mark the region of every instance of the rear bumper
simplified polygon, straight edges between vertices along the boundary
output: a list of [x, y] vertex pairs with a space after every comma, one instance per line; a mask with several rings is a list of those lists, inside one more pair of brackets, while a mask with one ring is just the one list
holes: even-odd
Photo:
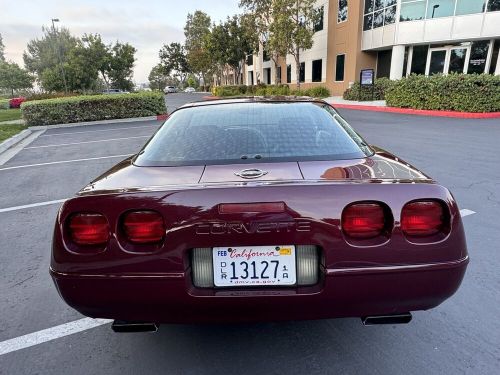
[[61, 296], [71, 306], [83, 314], [90, 317], [162, 323], [193, 323], [298, 320], [393, 314], [433, 308], [454, 294], [463, 279], [469, 259], [464, 258], [453, 262], [408, 266], [332, 269], [325, 270], [320, 284], [314, 287], [290, 289], [238, 289], [202, 290], [193, 287], [188, 273], [147, 276], [72, 275], [59, 273], [51, 269], [51, 274]]

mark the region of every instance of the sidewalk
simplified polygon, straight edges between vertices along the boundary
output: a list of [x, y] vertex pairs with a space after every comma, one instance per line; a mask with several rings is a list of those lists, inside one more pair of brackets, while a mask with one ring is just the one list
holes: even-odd
[[24, 120], [23, 119], [20, 119], [16, 120], [12, 120], [0, 122], [0, 126], [4, 124], [24, 124]]
[[331, 96], [333, 97], [328, 97], [324, 99], [327, 102], [334, 105], [341, 105], [339, 106], [346, 105], [356, 105], [365, 106], [386, 107], [386, 103], [385, 100], [367, 101], [356, 101], [344, 100], [342, 96]]

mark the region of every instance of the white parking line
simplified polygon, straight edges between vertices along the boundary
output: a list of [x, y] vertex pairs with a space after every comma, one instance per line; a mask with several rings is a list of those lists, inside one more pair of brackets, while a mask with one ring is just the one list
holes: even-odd
[[90, 329], [109, 323], [113, 320], [103, 319], [82, 318], [78, 320], [60, 325], [54, 327], [39, 331], [15, 338], [0, 342], [0, 355], [2, 355], [40, 344], [63, 337]]
[[64, 135], [80, 134], [98, 132], [106, 132], [120, 130], [137, 129], [142, 128], [149, 129], [154, 128], [156, 127], [149, 125], [145, 125], [147, 126], [126, 127], [114, 128], [109, 129], [93, 130], [74, 132], [67, 132], [51, 134], [47, 134], [40, 136], [43, 137], [50, 137]]
[[89, 158], [60, 161], [41, 163], [24, 165], [1, 168], [0, 167], [0, 172], [2, 171], [9, 170], [25, 168], [50, 165], [59, 164], [78, 162], [83, 161], [99, 160], [103, 159], [116, 158], [128, 157], [134, 154], [124, 154], [122, 155], [116, 155], [100, 157]]
[[461, 217], [464, 217], [475, 214], [477, 212], [467, 209], [461, 209], [460, 211]]
[[113, 141], [124, 140], [143, 138], [148, 138], [152, 136], [150, 135], [145, 135], [147, 136], [142, 136], [126, 137], [122, 138], [106, 139], [102, 140], [86, 141], [70, 143], [56, 144], [46, 145], [36, 146], [26, 147], [23, 149], [35, 149], [53, 147], [67, 146], [74, 145], [85, 144], [96, 143]]
[[9, 207], [5, 208], [0, 208], [0, 213], [14, 211], [23, 209], [36, 207], [61, 203], [67, 200], [68, 199], [62, 199], [58, 200], [48, 201], [18, 206]]

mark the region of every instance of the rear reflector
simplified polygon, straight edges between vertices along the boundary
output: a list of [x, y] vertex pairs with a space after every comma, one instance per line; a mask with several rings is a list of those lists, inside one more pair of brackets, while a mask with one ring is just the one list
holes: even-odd
[[163, 217], [158, 213], [154, 211], [134, 211], [126, 214], [123, 223], [123, 228], [127, 238], [132, 242], [141, 244], [154, 243], [161, 241], [165, 233], [165, 227]]
[[[296, 245], [296, 268], [297, 286], [304, 286], [313, 285], [318, 282], [319, 276], [319, 253], [317, 247], [313, 245]], [[195, 248], [192, 252], [192, 276], [194, 286], [200, 288], [214, 288], [214, 278], [212, 248]]]
[[109, 236], [109, 226], [107, 220], [103, 215], [95, 213], [79, 213], [71, 217], [69, 223], [69, 230], [72, 241], [79, 245], [101, 245], [107, 243]]
[[357, 204], [353, 204], [344, 209], [342, 216], [342, 229], [346, 235], [353, 238], [362, 239], [372, 238], [378, 236], [383, 232], [385, 225], [384, 209], [380, 204], [372, 203], [359, 203]]
[[270, 213], [285, 212], [285, 204], [282, 202], [271, 202], [269, 203], [228, 203], [219, 205], [219, 213], [224, 214], [249, 213]]
[[427, 236], [436, 234], [443, 230], [444, 224], [444, 214], [442, 205], [438, 202], [434, 201], [416, 201], [418, 202], [407, 203], [403, 208], [401, 215], [401, 226], [402, 230], [406, 235], [415, 236]]

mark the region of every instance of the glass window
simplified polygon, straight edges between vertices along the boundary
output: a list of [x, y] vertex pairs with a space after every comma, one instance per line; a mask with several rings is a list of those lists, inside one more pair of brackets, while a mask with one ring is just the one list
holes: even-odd
[[346, 21], [348, 17], [348, 1], [346, 0], [338, 0], [338, 18], [337, 22], [340, 23]]
[[427, 61], [428, 47], [427, 45], [423, 46], [414, 46], [413, 49], [411, 68], [410, 73], [415, 74], [425, 74], [426, 64]]
[[343, 54], [341, 55], [337, 55], [336, 60], [335, 80], [336, 81], [344, 81], [344, 77], [345, 59], [345, 55]]
[[371, 30], [373, 26], [373, 13], [371, 13], [364, 16], [364, 25], [363, 30]]
[[464, 71], [465, 62], [467, 50], [468, 49], [462, 48], [458, 49], [452, 49], [450, 55], [449, 69], [449, 73], [463, 73]]
[[374, 3], [374, 10], [379, 10], [383, 8], [385, 4], [384, 0], [375, 0]]
[[322, 80], [322, 61], [321, 59], [319, 60], [314, 60], [312, 63], [312, 81], [315, 82], [321, 82]]
[[392, 53], [392, 49], [387, 50], [379, 51], [378, 50], [377, 59], [377, 72], [376, 77], [379, 78], [385, 77], [388, 78], [390, 77], [390, 70]]
[[437, 18], [450, 16], [454, 16], [455, 2], [457, 0], [428, 0], [427, 11], [427, 16], [426, 14], [427, 19]]
[[324, 20], [324, 8], [325, 7], [321, 6], [316, 11], [318, 15], [318, 19], [313, 28], [314, 28], [314, 32], [317, 32], [323, 30], [324, 24], [323, 26]]
[[228, 164], [233, 163], [249, 163], [284, 160], [326, 160], [362, 158], [370, 154], [370, 150], [362, 148], [361, 141], [350, 135], [341, 123], [328, 111], [313, 103], [239, 103], [199, 106], [177, 110], [166, 122], [134, 160], [134, 164], [141, 166], [194, 165]]
[[281, 73], [281, 66], [278, 66], [277, 69], [277, 77], [280, 83], [281, 83], [282, 74]]
[[487, 11], [500, 11], [500, 0], [489, 0], [488, 2], [488, 6]]
[[439, 73], [443, 73], [444, 71], [445, 62], [446, 56], [446, 50], [439, 50], [435, 51], [431, 51], [431, 56], [429, 70], [429, 75], [437, 74]]
[[384, 23], [386, 25], [391, 24], [395, 22], [396, 10], [396, 6], [390, 6], [392, 7], [385, 8]]
[[490, 42], [488, 39], [483, 41], [477, 41], [472, 43], [468, 69], [467, 73], [471, 74], [475, 73], [480, 74], [485, 72], [486, 63]]
[[388, 6], [396, 5], [397, 1], [398, 0], [385, 0], [385, 7], [390, 7]]
[[410, 3], [403, 3], [401, 6], [400, 17], [400, 21], [407, 21], [420, 20], [424, 19], [425, 15], [425, 8], [426, 4], [425, 0], [423, 1], [418, 1]]
[[403, 70], [403, 76], [404, 78], [407, 74], [408, 57], [409, 51], [409, 47], [405, 47], [404, 57]]
[[478, 13], [484, 12], [485, 8], [485, 4], [486, 0], [457, 0], [456, 10], [455, 15], [462, 15]]
[[253, 64], [253, 51], [252, 54], [247, 55], [247, 57], [246, 62], [248, 66], [252, 66]]
[[494, 74], [497, 66], [499, 53], [500, 47], [500, 40], [495, 40], [494, 47], [491, 60], [490, 69], [489, 73], [492, 74]]
[[300, 63], [299, 80], [301, 82], [305, 82], [305, 62], [301, 62], [303, 63]]
[[364, 11], [365, 14], [373, 12], [374, 8], [373, 9], [374, 4], [374, 0], [365, 0], [365, 4]]
[[384, 14], [384, 11], [382, 10], [380, 11], [376, 11], [374, 14], [373, 28], [383, 27]]
[[291, 83], [291, 65], [287, 65], [287, 78], [286, 76], [287, 83]]

